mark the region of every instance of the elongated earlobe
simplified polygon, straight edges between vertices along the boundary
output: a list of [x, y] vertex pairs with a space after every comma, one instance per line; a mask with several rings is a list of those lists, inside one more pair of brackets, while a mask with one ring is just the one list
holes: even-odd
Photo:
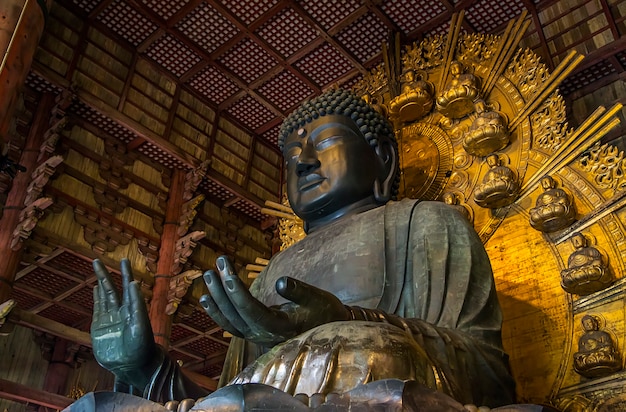
[[397, 166], [397, 154], [389, 141], [379, 143], [376, 149], [376, 152], [382, 162], [383, 169], [381, 175], [381, 179], [376, 179], [374, 183], [373, 193], [376, 201], [382, 204], [386, 203], [391, 200], [393, 183]]

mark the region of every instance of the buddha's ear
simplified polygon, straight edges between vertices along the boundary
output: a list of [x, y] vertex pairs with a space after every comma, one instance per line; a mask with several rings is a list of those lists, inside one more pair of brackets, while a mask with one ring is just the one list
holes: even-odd
[[397, 166], [398, 154], [396, 149], [389, 139], [381, 139], [375, 149], [377, 155], [381, 160], [379, 173], [377, 178], [374, 183], [374, 196], [377, 201], [382, 204], [386, 203], [391, 200], [393, 183], [394, 183]]

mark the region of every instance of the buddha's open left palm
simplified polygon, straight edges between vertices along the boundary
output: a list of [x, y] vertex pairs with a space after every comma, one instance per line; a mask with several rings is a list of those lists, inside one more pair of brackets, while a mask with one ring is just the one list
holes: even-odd
[[122, 297], [121, 301], [112, 281], [111, 276], [103, 264], [97, 259], [93, 263], [98, 282], [94, 289], [94, 306], [91, 333], [94, 356], [101, 365], [115, 374], [119, 379], [128, 384], [138, 386], [146, 382], [133, 382], [133, 377], [146, 374], [136, 373], [150, 365], [154, 356], [156, 347], [145, 304], [137, 282], [133, 280], [131, 268], [127, 259], [121, 261], [121, 270], [123, 285]]

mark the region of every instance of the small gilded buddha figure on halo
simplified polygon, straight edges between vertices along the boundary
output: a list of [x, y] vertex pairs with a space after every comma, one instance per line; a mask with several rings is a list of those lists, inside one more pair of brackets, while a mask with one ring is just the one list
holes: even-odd
[[611, 336], [608, 332], [600, 330], [600, 323], [599, 318], [593, 315], [585, 315], [581, 321], [584, 331], [585, 331], [578, 341], [578, 350], [574, 355], [574, 370], [580, 375], [591, 378], [605, 376], [618, 371], [622, 369], [622, 362], [621, 357]]
[[458, 211], [471, 223], [473, 220], [472, 214], [470, 210], [466, 205], [462, 204], [459, 199], [457, 194], [453, 192], [445, 192], [442, 197], [443, 202], [449, 205], [453, 208]]
[[605, 289], [612, 284], [615, 280], [603, 254], [597, 248], [588, 245], [588, 240], [581, 232], [575, 232], [570, 239], [575, 251], [569, 256], [568, 263], [568, 268], [561, 271], [561, 286], [566, 292], [583, 296]]
[[491, 154], [486, 159], [486, 163], [490, 167], [483, 178], [482, 183], [477, 186], [474, 191], [474, 201], [481, 207], [486, 208], [495, 209], [509, 205], [516, 199], [519, 189], [519, 185], [515, 173], [509, 168], [501, 164], [501, 160], [497, 154]]
[[484, 100], [480, 99], [475, 102], [476, 117], [473, 121], [469, 129], [463, 136], [463, 146], [467, 153], [477, 156], [483, 157], [502, 149], [508, 145], [509, 141], [509, 134], [505, 117], [496, 111], [489, 108]]
[[425, 80], [426, 73], [421, 72], [417, 72], [411, 69], [406, 71], [402, 87], [401, 94], [390, 101], [389, 106], [392, 119], [404, 122], [416, 121], [428, 114], [432, 108], [433, 104], [433, 85]]
[[533, 228], [542, 232], [548, 233], [560, 230], [569, 226], [575, 221], [576, 211], [573, 199], [564, 189], [556, 187], [556, 181], [551, 176], [547, 175], [541, 179], [541, 185], [544, 191], [536, 200], [536, 206], [529, 211], [530, 215], [530, 223]]
[[479, 96], [479, 82], [477, 77], [470, 73], [466, 73], [462, 63], [458, 61], [452, 61], [450, 68], [450, 73], [452, 78], [441, 93], [436, 98], [436, 110], [447, 117], [454, 118], [461, 118], [473, 112], [474, 110], [474, 102]]

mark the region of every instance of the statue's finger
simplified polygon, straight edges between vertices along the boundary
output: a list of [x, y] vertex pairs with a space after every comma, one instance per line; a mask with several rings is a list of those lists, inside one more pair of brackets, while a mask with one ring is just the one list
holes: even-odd
[[122, 259], [121, 263], [122, 289], [122, 305], [130, 305], [129, 286], [133, 279], [132, 269], [130, 263], [129, 259]]
[[221, 256], [216, 259], [216, 266], [222, 278], [225, 276], [236, 276], [236, 273], [231, 264], [229, 260], [226, 256]]
[[97, 285], [98, 299], [100, 315], [105, 315], [109, 310], [107, 303], [106, 296], [105, 298], [105, 293], [101, 285]]
[[219, 325], [226, 331], [237, 337], [244, 338], [243, 334], [234, 327], [231, 323], [222, 313], [210, 295], [202, 295], [199, 301], [201, 305], [207, 314]]
[[109, 306], [111, 306], [106, 309], [112, 310], [119, 307], [119, 300], [117, 292], [113, 283], [112, 282], [111, 277], [108, 271], [104, 265], [99, 259], [94, 259], [93, 264], [94, 270], [100, 286]]
[[329, 292], [306, 283], [287, 276], [283, 276], [276, 281], [275, 287], [278, 294], [287, 299], [301, 306], [310, 307], [317, 307], [321, 308], [339, 300], [334, 295]]
[[150, 328], [151, 328], [148, 314], [143, 295], [141, 292], [139, 283], [136, 281], [131, 281], [128, 286], [129, 312], [131, 319], [131, 323], [141, 324]]
[[245, 336], [249, 332], [250, 328], [249, 327], [239, 314], [237, 309], [234, 306], [225, 290], [222, 280], [214, 271], [210, 270], [205, 273], [203, 277], [206, 285], [213, 300], [222, 316], [226, 318], [233, 327]]
[[92, 323], [96, 323], [98, 322], [102, 312], [101, 307], [101, 302], [99, 294], [99, 289], [98, 285], [95, 285], [93, 289], [93, 306]]
[[222, 279], [227, 295], [240, 316], [245, 322], [252, 329], [257, 333], [272, 333], [281, 329], [281, 326], [287, 326], [283, 324], [286, 316], [282, 317], [280, 312], [273, 311], [251, 295], [246, 285], [237, 276], [225, 275]]

